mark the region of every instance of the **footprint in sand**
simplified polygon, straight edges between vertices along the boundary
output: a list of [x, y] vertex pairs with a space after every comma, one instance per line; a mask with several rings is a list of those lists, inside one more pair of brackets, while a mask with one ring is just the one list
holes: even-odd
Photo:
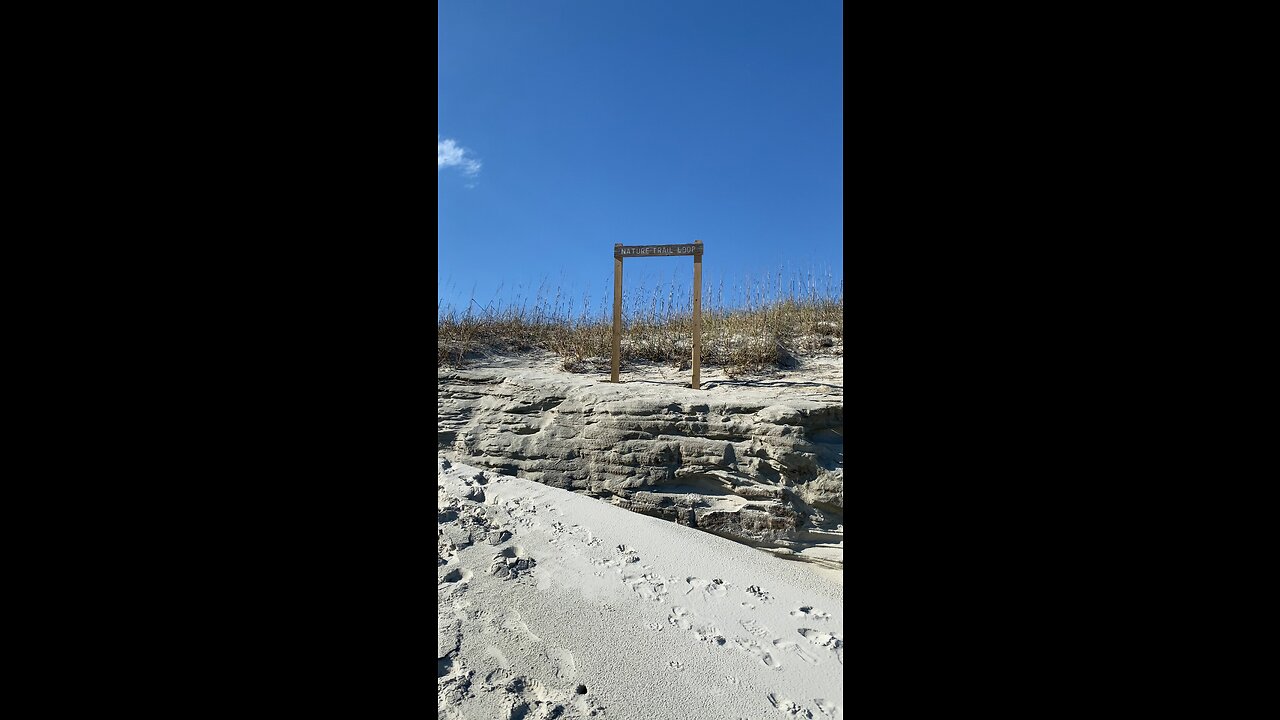
[[638, 563], [640, 558], [634, 549], [624, 545], [618, 545], [613, 558], [606, 561], [602, 560], [592, 560], [592, 564], [613, 569], [614, 572], [620, 575], [633, 563]]
[[843, 663], [843, 642], [842, 635], [837, 632], [829, 632], [805, 628], [799, 628], [797, 632], [816, 646], [828, 649], [835, 653], [837, 661], [842, 665]]
[[665, 597], [668, 593], [666, 580], [663, 576], [646, 573], [638, 577], [632, 576], [623, 576], [623, 583], [629, 586], [631, 590], [644, 599], [656, 602], [664, 602]]
[[[505, 720], [541, 720], [545, 718], [560, 718], [563, 713], [563, 706], [556, 706], [553, 715], [551, 709], [542, 709], [542, 702], [537, 702], [532, 706], [520, 696], [513, 695], [508, 698], [510, 706]], [[534, 714], [538, 712], [535, 708], [541, 709], [542, 713]]]
[[691, 612], [682, 607], [674, 605], [667, 619], [668, 623], [672, 624], [682, 630], [690, 630], [692, 626], [690, 621], [692, 617]]
[[456, 558], [457, 552], [457, 547], [445, 534], [443, 529], [438, 529], [438, 566], [447, 565]]
[[696, 617], [692, 611], [680, 606], [674, 606], [667, 618], [668, 623], [684, 631], [692, 631], [697, 640], [719, 646], [727, 645], [727, 641], [723, 636], [718, 628], [713, 625], [693, 625], [692, 620]]
[[753, 640], [749, 640], [740, 638], [735, 638], [733, 642], [738, 649], [757, 658], [763, 664], [770, 669], [781, 670], [781, 664], [774, 655], [767, 650], [759, 643]]
[[566, 527], [557, 521], [552, 528], [559, 526], [562, 534], [551, 541], [554, 544], [563, 540], [565, 545], [575, 555], [580, 554], [579, 543], [590, 547], [598, 543], [598, 539], [594, 538], [592, 531], [575, 523]]
[[512, 533], [504, 528], [498, 527], [489, 531], [485, 539], [488, 544], [492, 546], [496, 546], [508, 540], [512, 537]]
[[773, 640], [772, 643], [779, 651], [792, 653], [805, 662], [811, 664], [818, 664], [818, 659], [801, 649], [797, 643], [780, 640]]
[[534, 503], [528, 502], [523, 502], [518, 498], [510, 501], [503, 506], [513, 521], [526, 527], [533, 527], [536, 520], [537, 507]]
[[[451, 706], [458, 706], [471, 694], [470, 690], [475, 671], [467, 669], [461, 662], [453, 662], [451, 658], [448, 667], [443, 670], [445, 674], [438, 677], [437, 689], [438, 697], [438, 707], [444, 707], [447, 711], [452, 712]], [[438, 667], [438, 673], [442, 671]]]
[[772, 706], [780, 711], [789, 718], [804, 718], [810, 720], [814, 717], [811, 711], [795, 702], [785, 697], [775, 693], [770, 693], [766, 696]]
[[700, 625], [693, 625], [692, 631], [697, 640], [704, 642], [709, 642], [719, 645], [724, 645], [726, 641], [724, 639], [719, 628], [713, 625]]
[[739, 621], [739, 624], [757, 637], [766, 638], [772, 634], [767, 627], [763, 626], [757, 620], [745, 620], [743, 621]]
[[813, 701], [823, 715], [834, 719], [841, 710], [840, 706], [833, 702], [822, 698], [815, 698]]
[[556, 545], [568, 539], [571, 535], [573, 531], [567, 527], [560, 521], [555, 521], [551, 523], [550, 529], [551, 533], [550, 544]]
[[552, 650], [547, 653], [547, 657], [558, 679], [568, 682], [573, 680], [576, 676], [576, 662], [574, 654], [566, 649], [561, 648]]
[[518, 676], [513, 678], [501, 689], [509, 703], [508, 720], [532, 720], [530, 714], [534, 706], [542, 709], [541, 718], [561, 717], [564, 711], [564, 705], [556, 703], [550, 703], [551, 695], [541, 683], [529, 679], [524, 676]]
[[663, 627], [657, 623], [652, 622], [647, 624], [647, 628], [652, 631], [656, 631], [661, 632], [663, 629]]
[[841, 649], [843, 645], [842, 637], [840, 633], [823, 631], [807, 628], [799, 628], [796, 632], [816, 645], [834, 650]]
[[[511, 666], [510, 662], [504, 653], [498, 647], [491, 645], [487, 645], [485, 649], [487, 655], [493, 658], [497, 663], [500, 670], [509, 670]], [[486, 683], [491, 679], [486, 676]]]
[[519, 612], [513, 609], [510, 614], [505, 618], [499, 628], [508, 632], [515, 632], [526, 635], [536, 642], [542, 642], [541, 638], [534, 634], [523, 620]]
[[504, 667], [500, 667], [489, 672], [483, 679], [480, 689], [485, 692], [491, 692], [505, 686], [510, 675], [510, 671]]
[[803, 606], [789, 613], [793, 617], [816, 620], [830, 620], [830, 616], [828, 613], [816, 610], [811, 606]]
[[489, 570], [490, 573], [503, 580], [515, 578], [528, 573], [538, 564], [534, 558], [526, 556], [524, 550], [521, 546], [517, 545], [513, 547], [506, 547], [493, 557]]
[[443, 583], [464, 583], [468, 582], [472, 579], [473, 574], [470, 570], [455, 568], [444, 575], [442, 579]]
[[686, 577], [685, 581], [689, 586], [684, 594], [688, 595], [696, 590], [702, 596], [704, 600], [709, 600], [713, 598], [722, 598], [726, 596], [728, 591], [729, 586], [719, 579], [707, 580], [695, 577]]
[[[438, 663], [457, 654], [459, 650], [462, 637], [462, 624], [460, 620], [449, 620], [438, 617]], [[452, 666], [452, 660], [447, 664]]]

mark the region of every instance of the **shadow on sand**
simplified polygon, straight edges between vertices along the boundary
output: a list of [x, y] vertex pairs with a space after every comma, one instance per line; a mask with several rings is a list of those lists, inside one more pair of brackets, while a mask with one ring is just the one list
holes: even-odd
[[745, 380], [743, 381], [709, 381], [702, 384], [704, 388], [708, 389], [720, 385], [738, 386], [761, 387], [825, 387], [843, 391], [843, 386], [830, 384], [807, 381], [757, 381]]

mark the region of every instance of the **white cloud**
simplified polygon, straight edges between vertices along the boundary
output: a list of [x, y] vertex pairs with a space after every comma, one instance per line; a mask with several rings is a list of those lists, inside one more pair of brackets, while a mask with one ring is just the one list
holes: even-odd
[[453, 166], [459, 167], [467, 176], [475, 176], [481, 170], [481, 165], [468, 150], [458, 146], [454, 140], [438, 137], [438, 172], [446, 167]]

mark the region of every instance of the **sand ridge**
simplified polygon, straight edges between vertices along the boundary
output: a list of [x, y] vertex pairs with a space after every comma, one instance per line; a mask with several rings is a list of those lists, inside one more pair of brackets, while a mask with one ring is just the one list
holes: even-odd
[[806, 567], [700, 531], [630, 512], [577, 493], [438, 459], [438, 707], [440, 717], [453, 719], [626, 718], [833, 718], [842, 716], [844, 644], [841, 583]]

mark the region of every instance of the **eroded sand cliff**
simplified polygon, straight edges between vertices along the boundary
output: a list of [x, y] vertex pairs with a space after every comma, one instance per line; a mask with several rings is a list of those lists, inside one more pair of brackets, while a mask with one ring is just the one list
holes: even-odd
[[573, 375], [549, 354], [481, 359], [462, 369], [439, 368], [438, 451], [442, 457], [598, 498], [625, 509], [717, 534], [779, 555], [839, 569], [842, 559], [843, 519], [843, 378], [840, 358], [814, 359], [795, 370], [763, 376], [729, 377], [717, 369], [704, 371], [700, 391], [689, 388], [689, 372], [655, 366], [630, 368], [620, 384], [609, 383], [607, 371]]

